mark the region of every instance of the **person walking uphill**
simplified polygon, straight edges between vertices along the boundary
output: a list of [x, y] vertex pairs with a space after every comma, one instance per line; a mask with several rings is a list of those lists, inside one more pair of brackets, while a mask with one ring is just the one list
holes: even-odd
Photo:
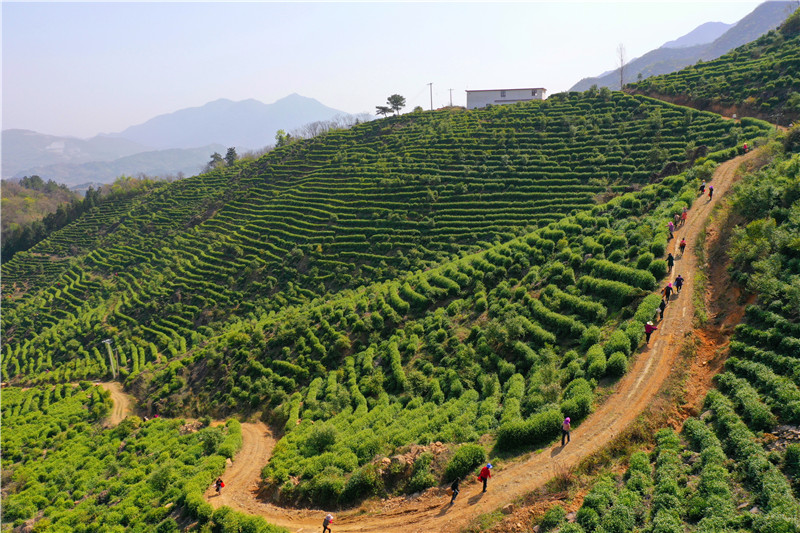
[[709, 202], [713, 197], [714, 187], [711, 185], [708, 190]]
[[455, 502], [456, 498], [460, 491], [459, 490], [459, 484], [460, 480], [457, 476], [456, 478], [452, 484], [451, 483], [452, 497], [450, 502], [451, 506]]
[[681, 291], [681, 290], [684, 280], [680, 274], [679, 273], [675, 280], [675, 284], [678, 295]]
[[668, 271], [671, 272], [674, 265], [675, 259], [672, 253], [670, 252], [667, 257]]
[[647, 322], [644, 327], [646, 336], [646, 344], [649, 344], [649, 341], [651, 336], [654, 331], [658, 329], [656, 326], [654, 326], [652, 322]]
[[217, 494], [219, 495], [221, 494], [221, 490], [225, 485], [223, 481], [219, 476], [214, 483], [216, 490]]
[[662, 292], [663, 295], [667, 301], [667, 303], [670, 299], [674, 289], [673, 288], [672, 283], [668, 283], [665, 287]]
[[679, 245], [681, 257], [683, 257], [684, 252], [687, 244], [685, 240], [685, 238], [682, 238]]
[[660, 320], [663, 320], [664, 316], [664, 312], [667, 304], [666, 305], [666, 301], [662, 298], [660, 305], [659, 303], [660, 316]]
[[570, 438], [571, 422], [569, 417], [566, 417], [562, 424], [562, 429], [561, 434], [562, 432], [561, 443], [562, 447], [565, 446], [565, 437], [568, 444], [570, 442]]
[[324, 517], [323, 524], [323, 528], [322, 533], [332, 532], [331, 531], [330, 524], [333, 522], [334, 518], [332, 514], [328, 514]]
[[482, 468], [478, 477], [478, 480], [482, 481], [483, 485], [483, 492], [485, 493], [487, 489], [487, 482], [491, 475], [491, 470], [493, 467], [491, 463], [487, 463], [487, 465]]

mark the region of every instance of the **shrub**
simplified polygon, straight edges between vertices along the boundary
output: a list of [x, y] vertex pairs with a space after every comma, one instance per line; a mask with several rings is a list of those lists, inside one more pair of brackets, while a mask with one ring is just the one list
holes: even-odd
[[649, 272], [654, 276], [656, 280], [660, 280], [666, 276], [668, 272], [668, 266], [666, 261], [662, 259], [656, 259], [651, 262], [648, 267]]
[[412, 471], [412, 476], [406, 488], [406, 492], [411, 493], [420, 492], [436, 485], [436, 480], [430, 469], [431, 464], [433, 460], [433, 454], [429, 452], [425, 452], [415, 460]]
[[311, 480], [309, 494], [314, 502], [323, 505], [336, 505], [344, 491], [345, 485], [345, 481], [339, 468], [332, 466], [328, 466]]
[[784, 462], [784, 470], [787, 476], [793, 479], [800, 479], [800, 444], [790, 444], [785, 451]]
[[335, 427], [331, 424], [317, 424], [312, 429], [309, 435], [306, 439], [306, 443], [309, 453], [305, 454], [309, 456], [321, 454], [333, 446], [337, 442], [338, 433]]
[[627, 365], [628, 361], [626, 356], [623, 352], [617, 351], [612, 354], [608, 360], [606, 367], [606, 371], [609, 376], [615, 377], [619, 377], [623, 375], [627, 372]]
[[458, 448], [448, 463], [445, 469], [444, 475], [445, 481], [451, 481], [457, 478], [462, 478], [469, 474], [470, 472], [485, 461], [486, 457], [486, 451], [482, 446], [475, 444], [467, 444]]
[[607, 363], [606, 358], [604, 354], [600, 354], [588, 359], [587, 357], [587, 364], [586, 375], [591, 379], [600, 379], [605, 375]]
[[631, 354], [631, 341], [624, 331], [617, 329], [611, 335], [609, 339], [604, 346], [604, 353], [608, 355], [621, 350], [626, 356]]
[[357, 501], [364, 498], [380, 494], [383, 490], [383, 482], [377, 466], [373, 464], [369, 464], [362, 467], [351, 475], [346, 484], [342, 493], [342, 499], [350, 503]]
[[566, 512], [561, 505], [555, 505], [545, 513], [540, 523], [541, 531], [549, 531], [559, 526], [566, 518]]
[[537, 445], [548, 441], [556, 437], [559, 433], [563, 419], [562, 413], [555, 408], [532, 416], [527, 420], [508, 423], [499, 427], [497, 434], [497, 445], [500, 450], [510, 450], [521, 447]]
[[594, 531], [598, 526], [600, 521], [598, 513], [594, 508], [583, 505], [578, 511], [576, 515], [576, 522], [584, 529], [588, 531]]
[[652, 254], [656, 257], [662, 257], [666, 251], [667, 243], [667, 237], [663, 234], [658, 234], [654, 239], [650, 246], [650, 250]]
[[234, 510], [226, 506], [224, 506], [214, 511], [212, 518], [213, 529], [222, 533], [239, 533], [239, 515]]

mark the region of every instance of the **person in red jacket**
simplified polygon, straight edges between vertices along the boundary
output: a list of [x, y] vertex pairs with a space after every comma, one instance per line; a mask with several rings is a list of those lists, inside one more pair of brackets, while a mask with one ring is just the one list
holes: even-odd
[[487, 463], [487, 465], [482, 468], [478, 477], [483, 483], [483, 491], [485, 494], [487, 487], [487, 482], [491, 475], [491, 470], [493, 467], [491, 463]]
[[647, 322], [644, 327], [646, 336], [646, 344], [648, 344], [651, 336], [654, 331], [658, 329], [656, 326], [654, 326], [652, 322]]

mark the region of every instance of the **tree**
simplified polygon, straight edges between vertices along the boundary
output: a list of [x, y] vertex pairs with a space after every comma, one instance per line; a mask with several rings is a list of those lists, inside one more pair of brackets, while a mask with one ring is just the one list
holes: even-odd
[[624, 74], [625, 54], [625, 49], [624, 44], [620, 43], [617, 48], [617, 53], [619, 64], [620, 88], [621, 91], [624, 86], [624, 79], [623, 72]]
[[392, 110], [397, 114], [399, 113], [399, 110], [406, 106], [406, 99], [398, 94], [394, 94], [387, 98], [387, 102]]
[[391, 113], [392, 113], [392, 108], [387, 106], [376, 106], [376, 114], [379, 115], [383, 115], [384, 117]]
[[222, 156], [218, 152], [214, 152], [211, 156], [210, 162], [206, 165], [206, 171], [210, 171], [215, 169], [222, 165], [223, 160]]
[[284, 130], [281, 129], [276, 132], [275, 140], [276, 138], [276, 146], [279, 147], [287, 145], [291, 142], [291, 134], [287, 134]]
[[227, 149], [225, 159], [227, 166], [231, 166], [237, 161], [238, 157], [235, 147], [231, 147]]

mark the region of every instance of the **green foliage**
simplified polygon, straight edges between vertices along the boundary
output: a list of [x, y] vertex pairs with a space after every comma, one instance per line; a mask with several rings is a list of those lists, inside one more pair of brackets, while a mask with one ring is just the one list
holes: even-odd
[[444, 472], [444, 477], [446, 481], [451, 481], [457, 478], [464, 478], [486, 460], [486, 451], [482, 446], [475, 444], [468, 444], [462, 446], [457, 449], [449, 461]]
[[556, 437], [559, 433], [563, 417], [560, 410], [550, 410], [533, 415], [529, 419], [512, 422], [502, 425], [497, 432], [497, 447], [502, 450], [509, 450], [542, 444]]
[[[216, 515], [202, 495], [215, 477], [224, 470], [225, 458], [208, 450], [210, 441], [216, 442], [215, 433], [203, 432], [181, 434], [181, 421], [158, 418], [146, 422], [130, 416], [116, 428], [105, 428], [91, 420], [90, 403], [109, 403], [108, 396], [98, 387], [85, 383], [78, 387], [67, 385], [21, 389], [10, 387], [3, 389], [3, 469], [13, 484], [4, 483], [3, 520], [8, 523], [39, 515], [38, 527], [56, 530], [74, 530], [90, 516], [93, 527], [111, 531], [122, 527], [133, 530], [176, 531], [174, 520], [167, 519], [168, 507], [180, 505], [202, 524], [219, 517], [218, 526], [242, 520], [242, 515]], [[238, 423], [231, 421], [226, 428], [218, 429], [224, 442], [239, 431]], [[259, 519], [261, 526], [257, 531], [280, 531]]]
[[555, 505], [546, 512], [541, 520], [540, 525], [541, 531], [550, 531], [562, 524], [566, 517], [566, 511], [559, 505]]
[[627, 362], [628, 364], [627, 356], [622, 351], [617, 351], [610, 356], [607, 362], [606, 371], [609, 376], [616, 377], [620, 377], [627, 372]]

